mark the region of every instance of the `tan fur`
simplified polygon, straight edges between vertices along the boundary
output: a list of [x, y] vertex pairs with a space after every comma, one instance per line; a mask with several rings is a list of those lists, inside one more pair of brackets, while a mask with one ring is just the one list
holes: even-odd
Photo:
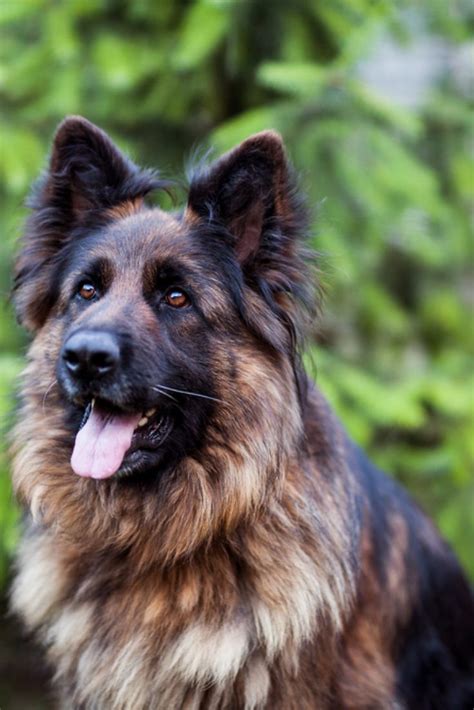
[[[359, 613], [346, 633], [344, 654], [345, 658], [341, 671], [341, 684], [344, 707], [351, 709], [362, 708], [366, 697], [373, 697], [374, 707], [381, 708], [401, 708], [395, 696], [395, 671], [392, 660], [392, 652], [390, 647], [396, 625], [405, 621], [410, 606], [409, 589], [405, 581], [407, 572], [405, 559], [408, 541], [406, 524], [400, 515], [393, 513], [390, 518], [391, 533], [398, 543], [390, 548], [390, 558], [386, 563], [387, 575], [386, 588], [382, 589], [374, 568], [373, 551], [373, 542], [366, 527], [361, 542], [361, 557], [364, 561], [365, 574], [361, 586], [359, 605], [364, 613]], [[397, 599], [397, 606], [393, 605], [393, 598]]]
[[112, 219], [122, 219], [127, 217], [138, 212], [142, 209], [143, 205], [143, 198], [138, 198], [120, 203], [111, 208], [107, 211], [108, 216]]
[[[54, 139], [49, 168], [31, 197], [32, 209], [15, 272], [15, 300], [20, 318], [34, 335], [22, 384], [22, 403], [14, 433], [13, 485], [27, 518], [12, 591], [12, 607], [43, 642], [55, 671], [60, 707], [80, 710], [394, 710], [426, 703], [451, 708], [470, 692], [468, 649], [463, 632], [472, 605], [469, 589], [455, 561], [427, 520], [395, 485], [382, 476], [351, 443], [321, 395], [304, 377], [297, 354], [315, 307], [303, 240], [307, 223], [280, 137], [270, 130], [253, 136], [192, 179], [184, 213], [169, 214], [146, 206], [144, 197], [164, 184], [126, 159], [102, 131], [79, 116], [63, 121]], [[133, 438], [124, 459], [115, 461], [111, 433], [119, 430]], [[167, 298], [175, 287], [186, 293], [186, 307], [176, 310]], [[125, 411], [140, 419], [151, 407], [153, 419], [134, 432]], [[444, 670], [443, 680], [427, 678], [427, 663]], [[98, 442], [106, 448], [103, 468], [95, 469]], [[93, 298], [84, 299], [81, 286], [89, 280], [95, 288]], [[112, 425], [105, 437], [93, 429]], [[87, 415], [91, 426], [77, 436]], [[85, 475], [111, 476], [98, 481]]]
[[[33, 509], [37, 523], [53, 530], [55, 545], [44, 547], [50, 533], [26, 543], [14, 594], [17, 608], [32, 627], [48, 622], [44, 633], [59, 681], [76, 678], [78, 697], [87, 707], [140, 708], [175, 708], [195, 697], [207, 687], [205, 703], [222, 703], [232, 681], [242, 686], [242, 708], [264, 708], [269, 692], [271, 666], [279, 657], [291, 674], [298, 673], [298, 647], [318, 633], [318, 627], [338, 632], [353, 595], [350, 572], [344, 562], [348, 541], [343, 520], [324, 524], [323, 506], [332, 505], [333, 492], [316, 491], [320, 504], [317, 511], [299, 492], [301, 473], [291, 453], [302, 426], [295, 404], [290, 371], [273, 370], [244, 348], [238, 352], [236, 380], [225, 389], [217, 430], [209, 433], [207, 459], [215, 461], [221, 476], [217, 489], [200, 463], [188, 458], [181, 464], [181, 483], [168, 491], [168, 504], [158, 520], [153, 501], [128, 495], [125, 499], [116, 484], [81, 480], [71, 474], [67, 457], [58, 444], [62, 431], [53, 386], [44, 412], [38, 406], [50, 376], [50, 355], [56, 349], [46, 330], [33, 345], [27, 378], [30, 383], [17, 431], [14, 479], [17, 495]], [[101, 554], [102, 568], [98, 567], [98, 592], [113, 568], [113, 552], [127, 549], [132, 543], [133, 549], [116, 570], [113, 591], [95, 601], [86, 570], [83, 580], [77, 562], [77, 550], [88, 551], [89, 565]], [[235, 427], [236, 412], [241, 413], [240, 430], [250, 429], [230, 455], [221, 436], [227, 421]], [[314, 535], [313, 516], [320, 516], [328, 536], [322, 545]], [[227, 551], [211, 539], [224, 531], [231, 544]], [[234, 568], [238, 557], [246, 561], [245, 577]], [[27, 595], [26, 588], [44, 588], [44, 597]], [[179, 559], [195, 550], [195, 559], [180, 564]], [[54, 608], [54, 599], [66, 601], [58, 613]], [[252, 411], [245, 409], [245, 397], [252, 401]], [[95, 633], [88, 638], [89, 624], [95, 624]], [[257, 420], [260, 436], [251, 435]], [[276, 449], [284, 454], [274, 461]]]

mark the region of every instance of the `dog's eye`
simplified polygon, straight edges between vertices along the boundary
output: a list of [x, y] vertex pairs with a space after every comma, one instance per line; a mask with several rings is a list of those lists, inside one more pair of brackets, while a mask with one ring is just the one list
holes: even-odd
[[185, 292], [178, 288], [170, 288], [166, 293], [164, 297], [166, 304], [175, 308], [184, 308], [190, 304], [189, 298]]
[[82, 299], [87, 300], [92, 300], [96, 295], [96, 289], [93, 284], [88, 282], [84, 282], [80, 284], [78, 290], [78, 294]]

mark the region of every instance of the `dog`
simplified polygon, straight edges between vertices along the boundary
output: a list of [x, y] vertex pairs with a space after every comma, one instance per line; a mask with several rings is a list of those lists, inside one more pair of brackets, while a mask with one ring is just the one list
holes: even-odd
[[69, 117], [58, 127], [48, 167], [30, 197], [31, 212], [15, 268], [14, 298], [20, 320], [33, 335], [24, 377], [13, 451], [13, 487], [25, 511], [25, 528], [12, 589], [12, 607], [45, 644], [61, 707], [102, 710], [187, 709], [283, 710], [356, 709], [459, 709], [473, 706], [474, 610], [471, 590], [452, 552], [427, 518], [396, 483], [378, 471], [348, 437], [321, 394], [304, 374], [299, 355], [314, 312], [314, 275], [305, 241], [308, 219], [280, 136], [271, 130], [254, 135], [192, 177], [185, 210], [170, 213], [146, 204], [147, 195], [168, 186], [156, 173], [136, 167], [99, 128], [80, 117]]

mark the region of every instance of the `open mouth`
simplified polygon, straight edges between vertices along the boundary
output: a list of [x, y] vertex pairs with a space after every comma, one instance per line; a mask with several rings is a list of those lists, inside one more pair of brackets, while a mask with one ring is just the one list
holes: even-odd
[[115, 475], [126, 475], [146, 468], [158, 460], [159, 448], [171, 431], [172, 423], [170, 417], [161, 413], [154, 408], [138, 413], [126, 413], [94, 398], [86, 408], [80, 428], [76, 436], [71, 461], [72, 470], [79, 476], [97, 479], [105, 479]]

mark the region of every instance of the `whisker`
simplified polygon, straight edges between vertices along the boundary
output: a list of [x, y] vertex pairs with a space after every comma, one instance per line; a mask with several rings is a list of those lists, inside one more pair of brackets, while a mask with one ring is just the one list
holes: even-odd
[[45, 412], [45, 407], [47, 398], [55, 384], [56, 384], [56, 380], [54, 378], [50, 383], [46, 390], [46, 391], [43, 397], [42, 404], [42, 410], [44, 414]]
[[223, 400], [207, 395], [199, 393], [178, 389], [163, 385], [159, 385], [159, 388], [169, 390], [178, 393], [202, 398], [210, 400], [221, 403], [224, 403]]
[[176, 402], [177, 401], [175, 397], [174, 397], [170, 394], [166, 392], [162, 391], [161, 386], [154, 386], [156, 387], [152, 387], [152, 389], [169, 398]]

